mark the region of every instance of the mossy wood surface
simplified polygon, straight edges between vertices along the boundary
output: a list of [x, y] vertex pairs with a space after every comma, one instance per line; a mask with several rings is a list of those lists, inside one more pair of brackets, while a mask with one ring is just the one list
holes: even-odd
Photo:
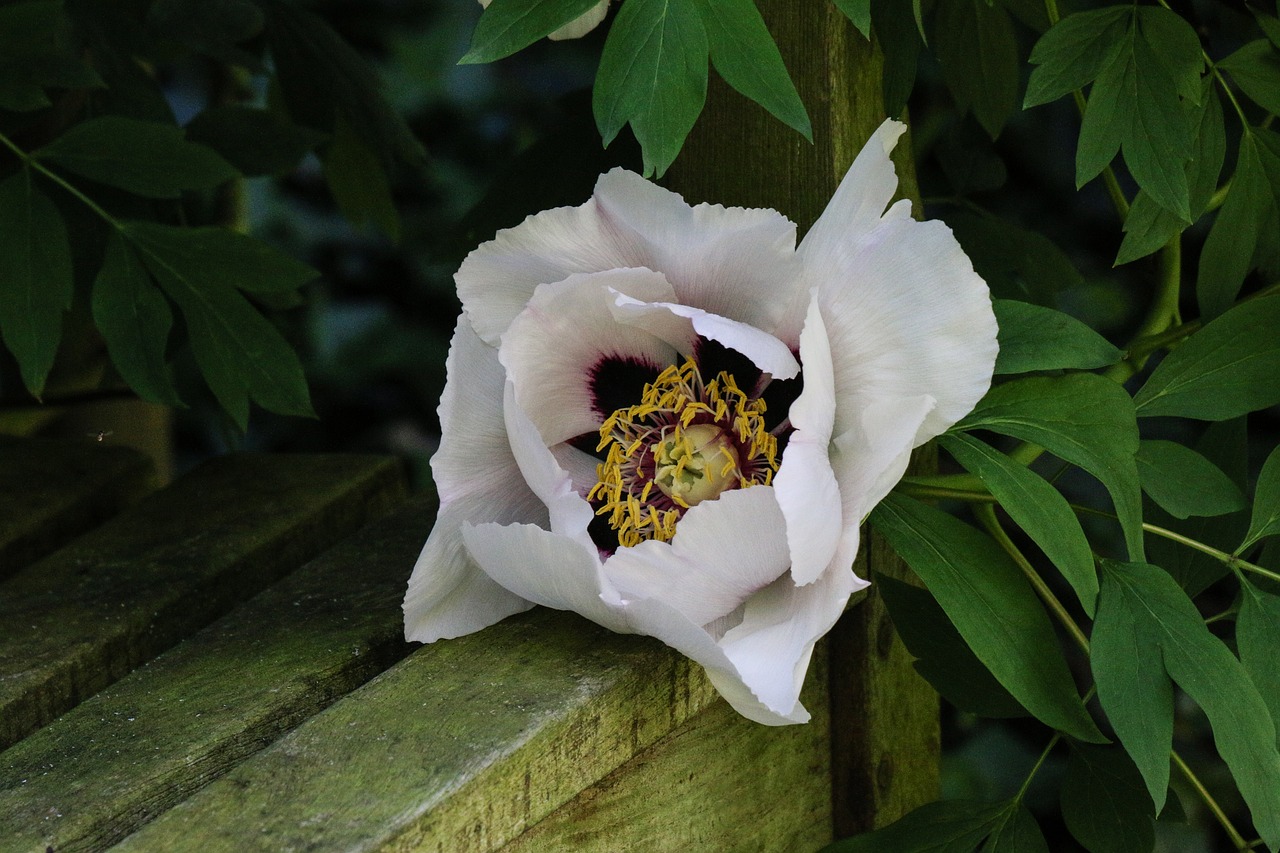
[[44, 440], [19, 440], [0, 436], [0, 581], [84, 531], [105, 520], [151, 490], [152, 466], [144, 456], [126, 448], [103, 445], [86, 436], [83, 441], [73, 443]]
[[234, 456], [215, 460], [0, 583], [0, 749], [13, 743], [258, 592], [384, 510], [404, 493], [399, 465], [385, 458], [350, 456]]

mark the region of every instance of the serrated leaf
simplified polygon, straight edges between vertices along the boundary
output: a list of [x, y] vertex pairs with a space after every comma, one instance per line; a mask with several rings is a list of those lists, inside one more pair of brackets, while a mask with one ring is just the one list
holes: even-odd
[[1080, 467], [1101, 481], [1110, 493], [1131, 555], [1142, 555], [1141, 496], [1135, 457], [1138, 447], [1138, 432], [1131, 399], [1119, 385], [1094, 374], [1075, 374], [1058, 377], [1034, 377], [1009, 382], [991, 389], [971, 414], [953, 427], [952, 432], [986, 429], [1038, 444], [1062, 459]]
[[927, 586], [976, 656], [1025, 708], [1048, 725], [1087, 742], [1104, 741], [1081, 702], [1049, 619], [1027, 580], [1001, 548], [991, 538], [947, 514], [895, 493], [886, 498], [871, 514], [870, 521]]
[[485, 63], [494, 61], [515, 53], [579, 17], [598, 4], [598, 0], [493, 0], [485, 10], [476, 26], [468, 52], [459, 60], [459, 64]]
[[[127, 223], [121, 234], [132, 244], [146, 268], [183, 313], [196, 359], [211, 390], [242, 431], [247, 427], [249, 401], [280, 414], [314, 416], [299, 358], [282, 336], [235, 288], [260, 288], [269, 293], [294, 288], [305, 267], [265, 248], [250, 248], [257, 241], [217, 229], [182, 229], [150, 223]], [[208, 251], [217, 246], [234, 254], [212, 263]], [[245, 273], [255, 270], [262, 276], [260, 280]]]
[[629, 0], [620, 9], [606, 40], [593, 91], [593, 108], [601, 134], [606, 146], [628, 122], [642, 147], [645, 175], [661, 176], [674, 160], [705, 103], [709, 49], [703, 21], [693, 0]]
[[1280, 655], [1276, 654], [1280, 646], [1280, 596], [1263, 591], [1248, 580], [1241, 583], [1241, 604], [1236, 625], [1236, 640], [1241, 663], [1269, 709], [1273, 724], [1280, 720]]
[[210, 189], [238, 176], [234, 168], [208, 147], [185, 141], [183, 131], [175, 126], [117, 116], [103, 116], [75, 125], [52, 142], [33, 153], [41, 161], [55, 164], [83, 177], [151, 198], [178, 198], [184, 190]]
[[973, 263], [976, 271], [983, 277], [996, 297], [1047, 305], [1055, 304], [1058, 292], [1084, 286], [1084, 280], [1064, 252], [1048, 238], [1038, 232], [1023, 228], [994, 216], [961, 212], [946, 216], [946, 220]]
[[55, 205], [35, 186], [31, 172], [24, 168], [0, 183], [0, 332], [8, 349], [17, 359], [24, 384], [30, 393], [39, 400], [56, 355], [62, 332], [62, 315], [71, 305], [73, 287], [71, 253], [66, 227]]
[[781, 56], [753, 0], [696, 0], [707, 35], [711, 60], [716, 70], [729, 85], [767, 110], [773, 115], [812, 142], [812, 128], [810, 120], [784, 64]]
[[861, 34], [867, 39], [871, 39], [871, 12], [872, 4], [871, 0], [832, 0], [835, 4], [850, 20]]
[[323, 152], [324, 175], [333, 197], [346, 218], [356, 226], [374, 224], [394, 242], [398, 242], [400, 235], [400, 220], [392, 196], [390, 184], [373, 151], [368, 148], [340, 114], [335, 121], [335, 131], [332, 139]]
[[827, 845], [819, 853], [925, 853], [971, 853], [984, 838], [988, 836], [1005, 810], [1004, 803], [988, 803], [966, 800], [942, 800], [933, 802], [912, 811], [887, 827]]
[[1104, 747], [1073, 743], [1060, 794], [1062, 816], [1072, 836], [1092, 853], [1134, 853], [1153, 850], [1155, 809], [1145, 789], [1143, 777], [1125, 751], [1117, 746]]
[[942, 447], [964, 467], [979, 477], [1017, 524], [1045, 553], [1071, 585], [1086, 613], [1092, 617], [1099, 588], [1090, 545], [1072, 509], [1061, 493], [1037, 474], [986, 444], [964, 434], [944, 435], [940, 440]]
[[1012, 23], [1003, 7], [981, 0], [947, 0], [938, 5], [934, 28], [935, 52], [944, 72], [944, 78], [960, 112], [970, 111], [993, 139], [997, 137], [1017, 105], [1020, 63]]
[[1204, 244], [1198, 269], [1197, 298], [1204, 319], [1212, 319], [1227, 309], [1236, 298], [1248, 271], [1256, 266], [1256, 257], [1262, 230], [1275, 217], [1280, 201], [1280, 137], [1265, 130], [1247, 128], [1241, 137], [1236, 169], [1227, 197]]
[[1270, 295], [1237, 305], [1189, 337], [1162, 361], [1134, 397], [1138, 416], [1172, 415], [1207, 420], [1223, 420], [1280, 403], [1280, 383], [1274, 380], [1280, 373], [1280, 337], [1274, 333], [1280, 326], [1280, 295]]
[[998, 326], [999, 351], [995, 367], [995, 374], [1008, 374], [1061, 369], [1093, 369], [1112, 365], [1121, 359], [1121, 351], [1088, 326], [1071, 316], [1049, 308], [1013, 300], [996, 299], [994, 305]]
[[1280, 534], [1280, 448], [1274, 448], [1268, 457], [1261, 470], [1255, 489], [1254, 502], [1249, 529], [1241, 546], [1235, 553], [1239, 554], [1264, 537]]
[[172, 314], [167, 300], [157, 288], [129, 243], [118, 233], [113, 233], [108, 245], [102, 267], [95, 280], [92, 297], [94, 323], [105, 340], [112, 362], [118, 372], [143, 399], [163, 405], [181, 406], [182, 402], [174, 389], [171, 369], [164, 356], [172, 323]]
[[985, 717], [1003, 718], [1027, 716], [1028, 712], [1017, 702], [973, 653], [957, 631], [946, 614], [927, 590], [877, 573], [872, 581], [886, 604], [895, 627], [911, 655], [915, 658], [914, 667], [940, 695], [961, 710]]
[[1038, 823], [1020, 800], [1010, 802], [981, 849], [982, 853], [1049, 853], [1049, 849]]
[[1219, 68], [1227, 70], [1240, 89], [1252, 100], [1271, 114], [1280, 114], [1280, 49], [1266, 39], [1258, 39], [1243, 46], [1216, 64]]
[[1192, 516], [1216, 516], [1238, 511], [1247, 505], [1245, 497], [1225, 473], [1203, 456], [1185, 445], [1176, 442], [1161, 440], [1142, 440], [1136, 457], [1143, 490], [1164, 510], [1180, 520]]
[[305, 154], [326, 139], [323, 134], [294, 124], [276, 112], [237, 105], [212, 106], [198, 114], [186, 127], [187, 138], [212, 148], [246, 176], [280, 175], [294, 168]]
[[1121, 48], [1131, 13], [1129, 7], [1117, 5], [1068, 15], [1044, 33], [1032, 49], [1028, 62], [1038, 67], [1031, 72], [1023, 106], [1028, 108], [1055, 100], [1092, 82]]
[[1276, 747], [1276, 731], [1267, 708], [1239, 661], [1208, 629], [1194, 604], [1164, 570], [1146, 564], [1103, 561], [1098, 613], [1092, 636], [1092, 666], [1100, 701], [1117, 734], [1141, 772], [1157, 809], [1162, 805], [1167, 790], [1172, 727], [1172, 679], [1200, 706], [1210, 721], [1217, 750], [1230, 769], [1263, 840], [1273, 848], [1280, 846], [1280, 754]]

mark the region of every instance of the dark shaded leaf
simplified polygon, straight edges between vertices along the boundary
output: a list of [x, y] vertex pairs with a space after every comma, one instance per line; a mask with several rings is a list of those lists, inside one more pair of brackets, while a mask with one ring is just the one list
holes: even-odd
[[369, 149], [342, 115], [336, 118], [333, 138], [323, 151], [324, 175], [333, 197], [346, 218], [355, 225], [374, 224], [393, 241], [398, 241], [400, 236], [400, 222], [386, 174], [380, 167], [375, 153]]
[[1242, 302], [1189, 337], [1160, 363], [1133, 399], [1139, 416], [1173, 415], [1209, 420], [1223, 420], [1280, 403], [1280, 383], [1274, 380], [1280, 373], [1280, 336], [1274, 332], [1280, 325], [1280, 294]]
[[148, 15], [148, 22], [155, 33], [225, 63], [241, 66], [255, 72], [265, 71], [261, 58], [237, 46], [263, 33], [265, 19], [262, 10], [250, 0], [156, 0]]
[[1252, 100], [1271, 114], [1280, 114], [1280, 49], [1265, 39], [1258, 39], [1245, 45], [1218, 63], [1218, 67], [1227, 70], [1240, 89]]
[[0, 183], [0, 330], [5, 344], [18, 361], [23, 381], [28, 391], [37, 398], [42, 395], [46, 378], [54, 362], [62, 332], [62, 315], [71, 305], [73, 291], [71, 249], [65, 224], [55, 205], [35, 186], [31, 172], [24, 168]]
[[629, 0], [621, 8], [611, 28], [603, 50], [593, 92], [593, 105], [597, 123], [606, 146], [628, 122], [642, 148], [645, 174], [661, 176], [674, 160], [705, 103], [709, 46], [701, 15], [693, 0]]
[[209, 107], [197, 115], [186, 127], [187, 139], [211, 147], [245, 176], [280, 175], [294, 168], [305, 154], [325, 139], [322, 134], [291, 123], [284, 117], [272, 111], [236, 105]]
[[495, 61], [515, 53], [579, 17], [597, 5], [598, 0], [493, 0], [485, 10], [476, 26], [468, 52], [459, 60], [459, 64], [484, 63]]
[[876, 573], [873, 582], [886, 604], [895, 627], [908, 650], [915, 658], [914, 667], [943, 697], [961, 710], [981, 716], [1000, 718], [1028, 716], [1028, 712], [1017, 702], [973, 653], [928, 590]]
[[1138, 467], [1143, 490], [1166, 511], [1177, 518], [1184, 519], [1190, 516], [1217, 516], [1237, 511], [1247, 506], [1244, 496], [1225, 473], [1199, 453], [1180, 443], [1161, 440], [1141, 440], [1137, 457]]
[[1042, 832], [1034, 817], [1019, 800], [1010, 802], [981, 849], [982, 853], [1049, 853], [1049, 849]]
[[872, 4], [871, 0], [833, 0], [836, 6], [850, 19], [861, 34], [866, 38], [871, 38], [871, 24]]
[[1132, 401], [1119, 385], [1094, 374], [1073, 374], [1060, 377], [1034, 377], [1010, 382], [993, 388], [971, 414], [953, 427], [952, 432], [986, 429], [1038, 444], [1060, 458], [1084, 469], [1102, 482], [1111, 495], [1131, 555], [1142, 555], [1141, 498], [1135, 455], [1138, 448], [1138, 436]]
[[871, 16], [873, 31], [883, 50], [885, 61], [882, 84], [886, 115], [900, 118], [914, 87], [922, 41], [910, 9], [905, 2], [873, 2], [871, 9]]
[[821, 853], [962, 853], [972, 853], [980, 842], [991, 833], [1005, 810], [1003, 802], [994, 804], [965, 800], [943, 800], [930, 803], [911, 812], [892, 824], [879, 830], [836, 842], [822, 849]]
[[1235, 553], [1239, 554], [1256, 542], [1268, 536], [1280, 534], [1280, 448], [1274, 448], [1268, 457], [1261, 470], [1255, 489], [1253, 509], [1249, 529], [1241, 546]]
[[869, 517], [875, 527], [924, 582], [971, 649], [1014, 698], [1041, 721], [1082, 740], [1101, 743], [1104, 739], [1080, 701], [1049, 619], [1026, 578], [994, 540], [948, 514], [896, 493], [886, 498]]
[[944, 78], [960, 112], [971, 111], [992, 139], [997, 137], [1017, 105], [1020, 63], [1012, 24], [1004, 8], [983, 0], [946, 0], [938, 5], [934, 29], [935, 51], [944, 73]]
[[1140, 772], [1124, 750], [1117, 746], [1105, 747], [1073, 743], [1060, 795], [1063, 818], [1073, 837], [1092, 853], [1138, 853], [1152, 850], [1154, 843], [1154, 808]]
[[83, 177], [140, 195], [155, 198], [178, 198], [184, 190], [210, 189], [238, 176], [236, 170], [211, 149], [185, 140], [182, 129], [169, 125], [117, 116], [102, 116], [76, 125], [33, 154], [40, 160], [60, 166]]
[[997, 299], [994, 304], [999, 330], [999, 349], [995, 369], [995, 374], [1005, 374], [1064, 369], [1091, 369], [1108, 366], [1119, 361], [1122, 352], [1082, 322], [1062, 312], [1020, 301]]
[[1046, 306], [1055, 304], [1060, 291], [1082, 286], [1084, 281], [1072, 263], [1058, 246], [1042, 234], [1018, 226], [994, 216], [957, 212], [946, 215], [946, 220], [973, 263], [976, 271], [984, 278], [997, 298], [1018, 300]]
[[25, 112], [47, 107], [51, 103], [44, 90], [49, 87], [68, 88], [94, 88], [103, 86], [103, 82], [83, 60], [75, 45], [70, 21], [63, 10], [63, 4], [54, 0], [33, 0], [29, 2], [10, 3], [0, 6], [0, 108], [17, 112]]
[[183, 405], [173, 386], [172, 371], [164, 356], [172, 323], [172, 314], [167, 300], [154, 284], [129, 243], [118, 233], [114, 233], [109, 242], [102, 267], [94, 284], [92, 302], [94, 322], [105, 341], [113, 364], [118, 372], [142, 399], [163, 405], [178, 406]]

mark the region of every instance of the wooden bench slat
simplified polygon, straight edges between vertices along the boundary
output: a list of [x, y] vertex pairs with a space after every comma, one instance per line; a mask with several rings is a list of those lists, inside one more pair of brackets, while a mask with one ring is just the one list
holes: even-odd
[[93, 441], [71, 442], [35, 439], [14, 439], [0, 436], [0, 581], [79, 534], [107, 519], [152, 489], [152, 465], [144, 455], [127, 448], [100, 445]]
[[406, 655], [400, 607], [406, 578], [434, 518], [434, 501], [418, 500], [369, 526], [209, 626], [99, 693], [0, 755], [0, 850], [100, 850], [186, 797], [249, 755]]
[[[480, 633], [427, 646], [324, 711], [120, 843], [113, 851], [274, 851], [290, 849], [421, 850], [460, 853], [498, 849], [652, 745], [667, 737], [708, 707], [723, 706], [700, 668], [651, 639], [611, 634], [571, 614], [539, 609], [511, 618]], [[720, 724], [736, 738], [810, 740], [825, 755], [827, 737], [824, 710], [814, 724], [796, 729], [767, 729], [731, 713]], [[825, 813], [818, 825], [829, 833], [831, 787], [823, 774], [809, 791], [792, 792], [804, 814]], [[825, 680], [817, 678], [810, 698], [816, 711], [825, 704]]]
[[15, 742], [256, 593], [401, 499], [404, 488], [400, 465], [384, 457], [342, 456], [231, 456], [212, 461], [0, 584], [0, 749]]

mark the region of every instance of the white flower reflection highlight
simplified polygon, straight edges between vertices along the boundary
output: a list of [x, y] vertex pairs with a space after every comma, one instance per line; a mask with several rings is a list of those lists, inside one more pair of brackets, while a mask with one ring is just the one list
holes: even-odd
[[898, 183], [888, 156], [905, 126], [889, 120], [870, 138], [819, 220], [797, 247], [795, 226], [775, 211], [686, 204], [680, 197], [621, 169], [602, 176], [586, 204], [541, 212], [471, 252], [455, 276], [464, 309], [453, 336], [440, 412], [443, 439], [432, 464], [440, 499], [439, 517], [413, 572], [404, 604], [406, 638], [426, 642], [468, 634], [536, 604], [575, 612], [614, 631], [652, 635], [701, 664], [720, 693], [745, 717], [767, 724], [803, 723], [810, 717], [798, 698], [814, 645], [835, 624], [851, 593], [867, 584], [851, 572], [862, 520], [904, 474], [910, 452], [967, 414], [989, 387], [996, 353], [996, 326], [987, 289], [944, 224], [912, 220], [908, 202], [889, 203]]
[[[564, 40], [582, 37], [591, 31], [602, 22], [607, 15], [610, 0], [601, 0], [582, 15], [550, 33], [547, 37], [553, 40]], [[483, 7], [488, 7], [493, 0], [478, 0]]]

